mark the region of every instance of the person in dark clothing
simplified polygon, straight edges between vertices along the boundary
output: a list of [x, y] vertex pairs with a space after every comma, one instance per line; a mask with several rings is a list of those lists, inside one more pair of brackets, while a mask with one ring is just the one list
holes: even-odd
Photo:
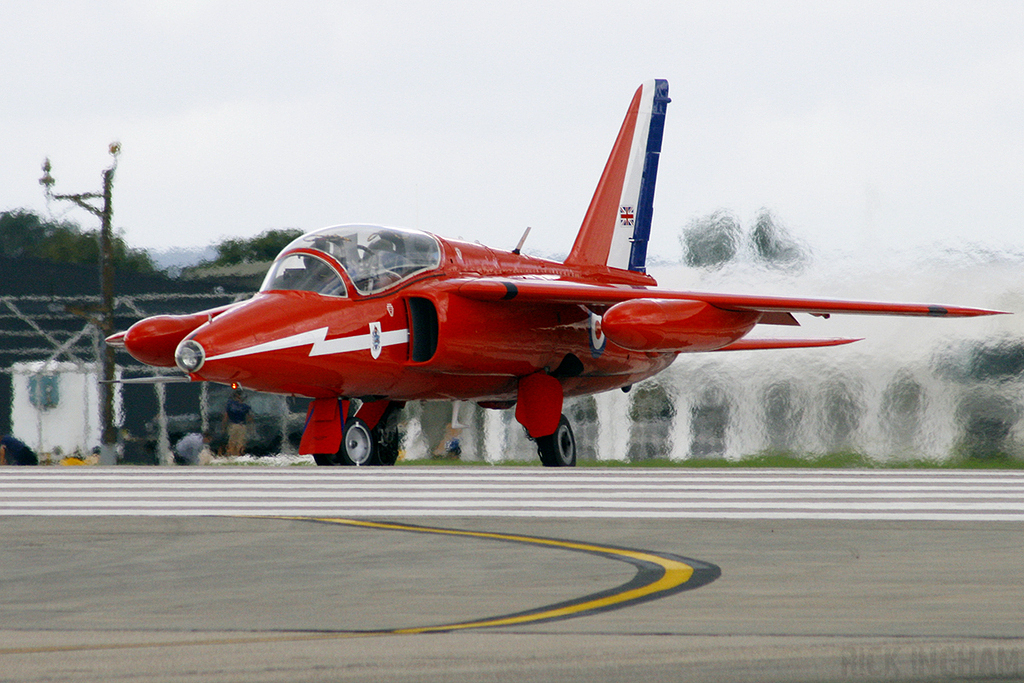
[[252, 421], [251, 408], [248, 404], [244, 402], [242, 391], [235, 391], [231, 399], [227, 401], [224, 417], [224, 426], [228, 436], [227, 456], [239, 456], [245, 453], [247, 439], [248, 423]]
[[16, 438], [10, 435], [6, 435], [0, 438], [0, 465], [21, 465], [25, 466], [38, 465], [38, 458], [34, 451], [23, 442]]

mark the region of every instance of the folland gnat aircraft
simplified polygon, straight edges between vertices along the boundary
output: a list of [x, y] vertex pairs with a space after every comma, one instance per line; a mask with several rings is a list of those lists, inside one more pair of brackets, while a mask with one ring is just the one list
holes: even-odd
[[245, 301], [188, 315], [150, 317], [107, 339], [147, 365], [180, 368], [190, 380], [222, 383], [267, 392], [312, 398], [299, 452], [313, 455], [318, 465], [392, 465], [399, 455], [398, 415], [405, 402], [416, 400], [473, 401], [486, 408], [511, 409], [537, 447], [545, 466], [573, 466], [576, 461], [576, 437], [562, 410], [564, 398], [631, 386], [666, 369], [680, 353], [833, 346], [855, 339], [749, 339], [745, 336], [757, 325], [799, 325], [794, 315], [870, 314], [942, 317], [983, 316], [997, 311], [948, 306], [861, 302], [662, 290], [644, 270], [668, 96], [667, 80], [652, 80], [636, 91], [571, 251], [563, 263], [526, 256], [517, 249], [503, 251], [414, 230], [368, 225], [342, 225], [309, 232], [290, 243], [275, 260], [257, 294]]

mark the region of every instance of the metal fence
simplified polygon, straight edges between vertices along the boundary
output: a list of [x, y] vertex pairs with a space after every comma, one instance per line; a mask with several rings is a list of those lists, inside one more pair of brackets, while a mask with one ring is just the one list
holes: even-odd
[[[0, 382], [0, 432], [13, 432], [12, 415], [15, 376], [22, 377], [24, 367], [30, 367], [42, 377], [66, 371], [69, 366], [83, 374], [88, 374], [98, 361], [105, 340], [93, 319], [101, 304], [99, 295], [61, 296], [26, 295], [22, 296], [0, 296], [0, 371], [7, 376]], [[141, 440], [151, 446], [155, 441], [160, 461], [169, 458], [167, 423], [168, 414], [195, 412], [202, 405], [207, 392], [201, 385], [173, 390], [170, 397], [164, 384], [120, 386], [122, 453]], [[229, 303], [246, 295], [216, 291], [208, 293], [154, 293], [119, 296], [115, 301], [114, 316], [118, 329], [125, 329], [136, 321], [149, 315], [188, 313]], [[155, 376], [156, 369], [140, 364], [125, 353], [119, 353], [117, 370], [122, 378]], [[88, 453], [97, 444], [81, 443], [79, 450]]]

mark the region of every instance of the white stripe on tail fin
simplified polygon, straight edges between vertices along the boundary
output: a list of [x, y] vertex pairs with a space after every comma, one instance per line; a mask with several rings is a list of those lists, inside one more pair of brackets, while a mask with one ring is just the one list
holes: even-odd
[[634, 95], [575, 242], [565, 263], [575, 265], [599, 265], [645, 272], [647, 246], [653, 213], [653, 199], [668, 99], [668, 84], [666, 80], [652, 80], [643, 84]]

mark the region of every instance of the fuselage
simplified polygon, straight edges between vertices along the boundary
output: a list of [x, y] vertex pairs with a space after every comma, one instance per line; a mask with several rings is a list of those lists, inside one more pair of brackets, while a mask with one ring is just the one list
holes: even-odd
[[[601, 328], [602, 306], [545, 302], [508, 304], [502, 301], [484, 301], [459, 295], [459, 286], [470, 280], [490, 277], [608, 283], [631, 289], [656, 285], [647, 274], [606, 268], [583, 269], [471, 243], [443, 239], [423, 232], [373, 226], [336, 226], [304, 235], [282, 251], [255, 297], [225, 309], [178, 318], [162, 317], [162, 336], [153, 334], [153, 322], [143, 321], [124, 335], [128, 351], [150, 363], [171, 365], [168, 350], [175, 346], [178, 364], [194, 380], [234, 384], [254, 390], [320, 398], [335, 396], [389, 399], [399, 401], [430, 399], [470, 400], [500, 408], [514, 403], [519, 378], [541, 370], [558, 378], [566, 396], [587, 394], [630, 385], [665, 369], [678, 353], [628, 350], [606, 340]], [[720, 347], [737, 335], [732, 334], [714, 343]]]

